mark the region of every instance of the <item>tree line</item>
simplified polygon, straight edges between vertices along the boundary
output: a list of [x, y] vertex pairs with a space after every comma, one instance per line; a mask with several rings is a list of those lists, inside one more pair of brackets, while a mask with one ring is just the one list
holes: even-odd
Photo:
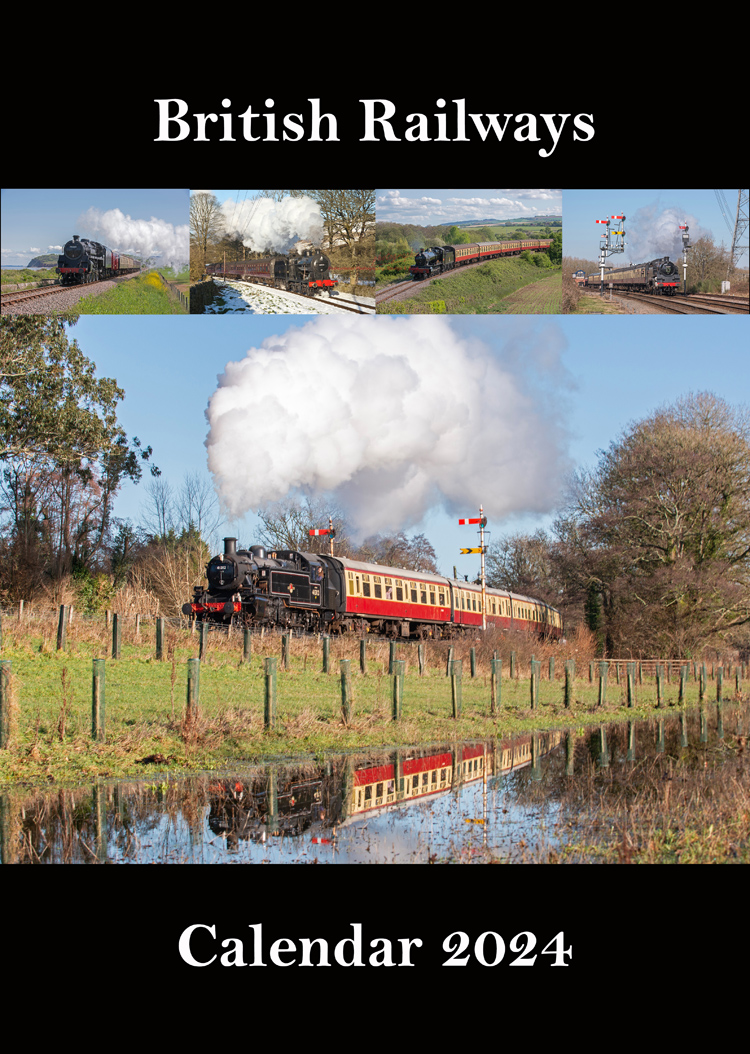
[[747, 656], [750, 645], [750, 414], [709, 392], [690, 394], [632, 424], [601, 453], [593, 470], [579, 470], [570, 478], [566, 500], [550, 530], [505, 537], [491, 547], [487, 563], [491, 584], [540, 597], [562, 610], [567, 628], [582, 622], [596, 634], [600, 654], [689, 657], [710, 646], [735, 646]]
[[[601, 655], [695, 657], [706, 647], [730, 645], [750, 654], [750, 412], [707, 392], [691, 393], [631, 424], [600, 453], [593, 469], [576, 471], [569, 479], [565, 498], [549, 530], [504, 536], [490, 546], [487, 556], [488, 584], [547, 601], [562, 612], [567, 630], [584, 623], [596, 636]], [[72, 336], [73, 322], [38, 316], [5, 316], [0, 321], [0, 603], [6, 606], [23, 599], [74, 603], [93, 611], [113, 606], [117, 593], [137, 610], [176, 614], [201, 580], [206, 564], [226, 530], [215, 493], [207, 478], [189, 473], [178, 486], [162, 478], [151, 447], [125, 433], [116, 416], [124, 393], [114, 378], [100, 378]], [[369, 562], [438, 574], [435, 549], [423, 534], [383, 533], [359, 541], [342, 512], [320, 497], [291, 498], [260, 510], [257, 537], [239, 540], [240, 547], [260, 542], [269, 548], [329, 552], [329, 537], [308, 535], [311, 528], [327, 528], [330, 516], [336, 529], [334, 553]], [[126, 481], [145, 483], [139, 524], [115, 516], [115, 498]]]

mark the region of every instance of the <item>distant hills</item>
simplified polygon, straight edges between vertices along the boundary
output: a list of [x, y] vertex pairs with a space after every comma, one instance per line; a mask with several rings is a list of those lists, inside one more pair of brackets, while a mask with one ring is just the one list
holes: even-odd
[[59, 254], [55, 253], [56, 254], [41, 254], [32, 259], [27, 266], [29, 269], [40, 268], [45, 268], [56, 267], [58, 262]]
[[494, 219], [490, 218], [484, 219], [460, 220], [451, 221], [440, 224], [442, 226], [449, 226], [466, 227], [482, 225], [509, 225], [513, 226], [521, 224], [546, 224], [556, 222], [562, 223], [562, 214], [542, 214], [542, 215], [501, 219]]

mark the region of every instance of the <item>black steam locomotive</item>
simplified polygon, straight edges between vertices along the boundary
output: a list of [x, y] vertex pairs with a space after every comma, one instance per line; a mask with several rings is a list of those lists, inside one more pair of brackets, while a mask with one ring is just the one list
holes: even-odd
[[563, 626], [558, 612], [541, 601], [489, 587], [482, 593], [480, 585], [429, 573], [379, 565], [317, 553], [267, 549], [261, 544], [238, 550], [235, 538], [224, 538], [224, 552], [212, 558], [207, 567], [208, 588], [195, 587], [193, 601], [182, 606], [183, 613], [198, 620], [224, 624], [239, 622], [304, 630], [336, 632], [371, 632], [408, 638], [449, 637], [460, 631], [479, 629], [485, 621], [505, 629], [522, 629], [543, 636], [560, 637]]
[[329, 291], [339, 283], [330, 276], [330, 262], [327, 256], [319, 249], [294, 254], [273, 256], [237, 261], [230, 263], [223, 262], [207, 264], [205, 269], [207, 274], [216, 277], [225, 277], [245, 280], [272, 287], [306, 295], [314, 295], [325, 289]]
[[139, 268], [139, 262], [131, 257], [112, 250], [100, 243], [75, 235], [64, 246], [63, 253], [59, 256], [56, 271], [61, 277], [61, 284], [66, 285], [91, 283], [102, 279], [133, 272]]
[[[604, 272], [604, 286], [625, 292], [638, 291], [661, 295], [673, 295], [680, 289], [678, 266], [665, 256], [648, 262], [610, 270]], [[586, 276], [583, 284], [589, 288], [601, 288], [601, 273], [597, 272]]]
[[440, 247], [436, 246], [424, 249], [415, 255], [415, 264], [409, 268], [414, 280], [418, 280], [453, 269], [455, 265], [455, 249], [451, 246]]

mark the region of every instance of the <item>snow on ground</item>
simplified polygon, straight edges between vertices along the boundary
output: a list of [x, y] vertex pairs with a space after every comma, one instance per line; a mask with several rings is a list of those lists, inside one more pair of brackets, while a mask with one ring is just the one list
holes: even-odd
[[[336, 305], [336, 294], [324, 301], [305, 298], [279, 290], [233, 281], [216, 282], [219, 292], [212, 305], [206, 305], [205, 314], [245, 313], [260, 314], [340, 314], [344, 310]], [[374, 301], [369, 298], [352, 298], [347, 298], [363, 305], [363, 313], [374, 312]]]

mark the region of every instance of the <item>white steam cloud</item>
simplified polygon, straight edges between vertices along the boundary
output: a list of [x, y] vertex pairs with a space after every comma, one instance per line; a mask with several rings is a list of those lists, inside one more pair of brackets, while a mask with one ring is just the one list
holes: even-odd
[[[688, 224], [691, 243], [709, 233], [699, 226], [697, 219], [678, 207], [660, 208], [659, 204], [652, 204], [638, 209], [632, 217], [628, 215], [625, 222], [626, 236], [626, 252], [627, 262], [640, 263], [667, 256], [674, 260], [682, 257], [682, 232], [679, 226]], [[613, 266], [621, 266], [625, 264], [613, 263], [616, 258], [612, 257], [608, 262]]]
[[105, 211], [92, 207], [80, 217], [79, 222], [82, 232], [121, 252], [128, 252], [179, 269], [189, 261], [189, 224], [176, 226], [164, 220], [153, 217], [149, 219], [134, 219], [117, 208]]
[[493, 335], [502, 328], [504, 339], [491, 344], [462, 338], [446, 320], [417, 316], [404, 319], [317, 319], [249, 350], [242, 362], [229, 362], [208, 407], [208, 463], [225, 509], [237, 517], [294, 493], [331, 494], [361, 534], [412, 527], [434, 508], [470, 515], [481, 501], [494, 522], [512, 514], [549, 512], [554, 507], [568, 462], [565, 452], [567, 437], [559, 419], [559, 394], [569, 381], [560, 360], [565, 341], [558, 326], [503, 319], [493, 327]]
[[323, 235], [322, 215], [318, 204], [308, 196], [283, 198], [279, 203], [269, 198], [258, 198], [240, 203], [229, 200], [222, 205], [222, 212], [226, 229], [237, 237], [241, 238], [244, 245], [254, 251], [286, 252], [299, 240], [312, 242], [317, 245], [321, 243]]

